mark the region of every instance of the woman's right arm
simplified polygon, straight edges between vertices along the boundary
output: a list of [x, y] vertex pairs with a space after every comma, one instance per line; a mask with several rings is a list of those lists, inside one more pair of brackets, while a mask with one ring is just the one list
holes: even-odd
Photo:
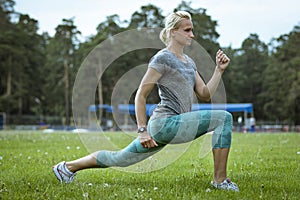
[[[157, 71], [149, 67], [142, 80], [136, 94], [135, 99], [135, 108], [137, 124], [138, 128], [143, 127], [147, 127], [146, 106], [146, 100], [148, 95], [151, 91], [161, 76], [161, 74]], [[139, 134], [140, 142], [144, 147], [150, 148], [158, 145], [156, 143], [150, 136], [147, 131], [143, 132], [143, 133]]]

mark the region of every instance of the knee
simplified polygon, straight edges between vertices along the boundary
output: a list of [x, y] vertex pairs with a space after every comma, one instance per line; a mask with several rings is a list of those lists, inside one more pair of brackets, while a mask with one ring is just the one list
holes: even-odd
[[232, 124], [233, 120], [233, 117], [231, 113], [227, 111], [223, 111], [225, 112], [225, 122]]
[[228, 126], [232, 126], [233, 120], [232, 114], [229, 112], [224, 110], [220, 110], [216, 112], [216, 114], [218, 121], [220, 124], [220, 125], [224, 126], [222, 125]]
[[232, 132], [232, 123], [233, 119], [232, 114], [226, 111], [224, 111], [224, 117], [225, 117], [223, 125], [219, 138], [216, 138], [214, 142], [215, 142], [215, 144], [213, 148], [230, 148], [231, 144]]
[[224, 127], [224, 131], [227, 136], [231, 137], [233, 122], [233, 117], [231, 113], [226, 111], [225, 112], [225, 116]]

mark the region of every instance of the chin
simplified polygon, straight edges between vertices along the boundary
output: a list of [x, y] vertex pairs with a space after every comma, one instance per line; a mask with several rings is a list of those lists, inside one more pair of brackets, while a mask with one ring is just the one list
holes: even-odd
[[191, 42], [187, 42], [185, 46], [191, 46], [192, 42], [190, 41]]
[[186, 43], [187, 46], [190, 46], [192, 44], [192, 40], [188, 40]]

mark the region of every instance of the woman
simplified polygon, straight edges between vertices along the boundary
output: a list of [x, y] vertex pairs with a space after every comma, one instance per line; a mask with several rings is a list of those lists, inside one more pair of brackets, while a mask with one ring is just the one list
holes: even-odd
[[[152, 155], [160, 150], [167, 144], [188, 142], [203, 135], [209, 131], [214, 131], [212, 142], [213, 146], [214, 168], [214, 180], [212, 184], [215, 188], [227, 190], [239, 191], [238, 186], [227, 178], [226, 170], [229, 151], [231, 143], [232, 119], [232, 115], [225, 111], [220, 111], [212, 110], [191, 112], [192, 100], [195, 92], [198, 97], [208, 101], [213, 95], [217, 88], [221, 78], [222, 74], [227, 67], [230, 61], [228, 57], [220, 50], [216, 53], [216, 67], [214, 73], [209, 82], [205, 84], [197, 72], [195, 64], [192, 59], [183, 53], [184, 47], [190, 45], [194, 37], [192, 20], [190, 14], [184, 11], [179, 11], [169, 15], [166, 20], [165, 28], [161, 31], [160, 38], [167, 46], [158, 52], [152, 59], [138, 89], [135, 99], [135, 106], [138, 129], [138, 136], [134, 141], [121, 151], [101, 151], [95, 152], [85, 157], [72, 161], [59, 163], [53, 167], [53, 171], [60, 182], [72, 182], [77, 171], [89, 168], [104, 168], [114, 166], [125, 167], [136, 163]], [[157, 83], [161, 100], [147, 123], [146, 112], [146, 100], [147, 96]]]

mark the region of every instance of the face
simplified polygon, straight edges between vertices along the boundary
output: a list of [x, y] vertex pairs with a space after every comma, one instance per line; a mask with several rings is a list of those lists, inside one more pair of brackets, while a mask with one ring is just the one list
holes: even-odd
[[187, 46], [191, 44], [192, 39], [194, 38], [193, 29], [193, 25], [191, 21], [192, 20], [187, 19], [183, 19], [180, 23], [178, 29], [171, 30], [171, 34], [173, 42], [177, 42], [179, 44], [183, 46]]

